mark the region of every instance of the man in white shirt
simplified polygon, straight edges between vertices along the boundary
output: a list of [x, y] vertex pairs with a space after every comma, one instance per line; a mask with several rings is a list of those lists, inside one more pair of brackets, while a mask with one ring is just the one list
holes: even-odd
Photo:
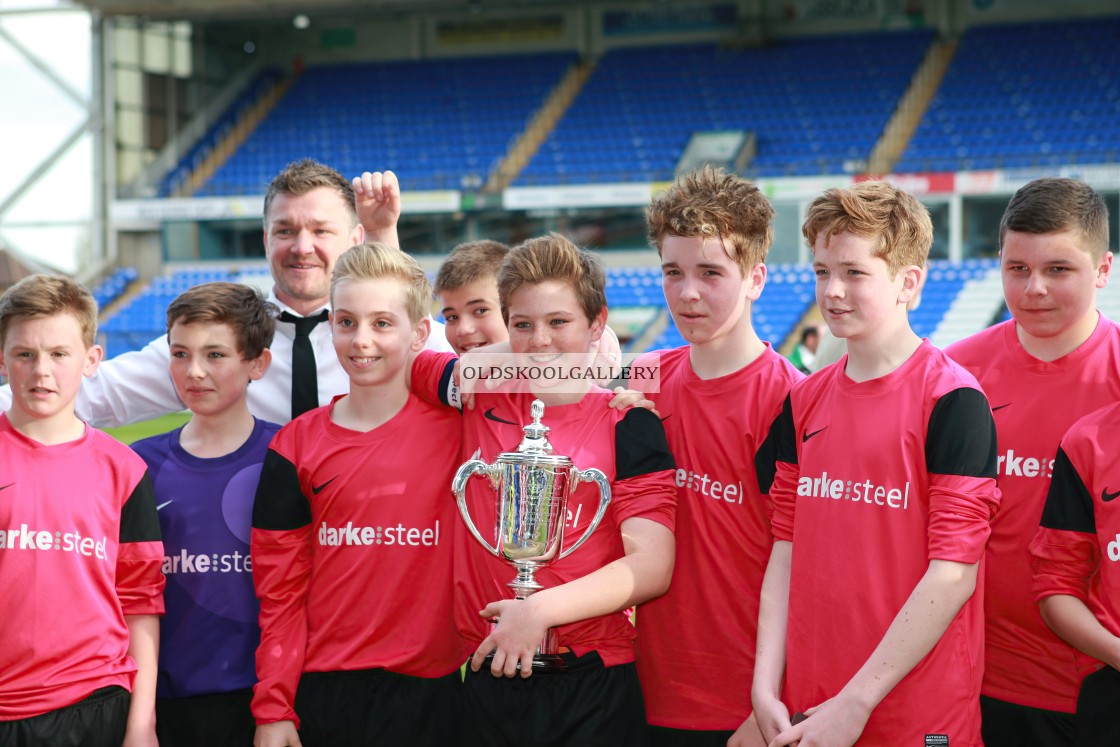
[[[400, 190], [393, 172], [363, 174], [351, 184], [335, 170], [308, 159], [290, 164], [270, 183], [264, 202], [264, 245], [274, 283], [269, 299], [282, 310], [271, 349], [273, 362], [263, 377], [248, 388], [248, 404], [253, 416], [283, 425], [308, 406], [327, 404], [335, 395], [347, 392], [349, 383], [333, 349], [329, 325], [324, 319], [306, 333], [314, 356], [314, 382], [309, 373], [299, 375], [296, 388], [308, 390], [309, 402], [301, 406], [293, 400], [293, 352], [301, 319], [322, 314], [329, 306], [329, 281], [336, 259], [343, 251], [368, 239], [399, 247], [396, 226], [400, 211]], [[110, 427], [141, 421], [184, 409], [168, 373], [170, 353], [165, 335], [139, 350], [102, 362], [96, 374], [83, 382], [76, 409], [79, 418], [97, 427]], [[433, 323], [427, 347], [450, 351], [441, 323]], [[11, 397], [8, 386], [0, 387], [0, 411], [8, 409]]]

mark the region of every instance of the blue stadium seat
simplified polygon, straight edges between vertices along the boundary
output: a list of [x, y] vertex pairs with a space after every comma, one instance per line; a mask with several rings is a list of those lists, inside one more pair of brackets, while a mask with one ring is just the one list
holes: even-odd
[[[901, 172], [1055, 166], [1072, 163], [1115, 163], [1120, 157], [1120, 91], [1114, 75], [1104, 73], [1115, 70], [1115, 45], [1120, 33], [1120, 18], [1097, 18], [1078, 21], [979, 26], [966, 30], [954, 59], [930, 107], [894, 171]], [[1039, 54], [1045, 49], [1062, 49], [1068, 52], [1060, 55]]]
[[[846, 160], [865, 161], [933, 37], [925, 30], [779, 40], [766, 48], [731, 51], [710, 45], [611, 50], [604, 56], [579, 97], [515, 184], [529, 185], [600, 182], [654, 181], [671, 179], [677, 160], [693, 131], [748, 128], [758, 134], [758, 156], [749, 174], [753, 176], [784, 176], [844, 172]], [[684, 95], [690, 105], [675, 105]]]
[[514, 139], [577, 58], [574, 53], [538, 54], [310, 67], [232, 157], [196, 192], [197, 196], [258, 194], [287, 162], [310, 156], [330, 164], [348, 176], [373, 167], [397, 171], [405, 190], [459, 189], [464, 179], [485, 180]]

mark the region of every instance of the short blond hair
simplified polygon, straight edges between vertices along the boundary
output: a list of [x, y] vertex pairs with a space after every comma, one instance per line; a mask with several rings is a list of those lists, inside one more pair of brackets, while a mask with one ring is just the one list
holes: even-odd
[[738, 263], [745, 276], [753, 267], [765, 261], [773, 240], [773, 208], [770, 202], [752, 182], [706, 164], [701, 168], [678, 177], [667, 191], [654, 198], [646, 210], [648, 239], [660, 255], [664, 238], [669, 235], [687, 238], [699, 237], [720, 240], [729, 256]]
[[97, 302], [85, 288], [70, 278], [59, 275], [37, 274], [26, 277], [9, 288], [0, 299], [0, 348], [6, 343], [8, 332], [13, 321], [23, 319], [41, 318], [70, 313], [78, 322], [83, 343], [87, 349], [94, 345], [97, 330], [98, 310]]
[[348, 280], [375, 280], [385, 278], [393, 278], [401, 281], [404, 287], [406, 306], [410, 321], [415, 326], [429, 315], [432, 297], [431, 285], [423, 269], [413, 257], [395, 248], [380, 242], [367, 242], [349, 249], [338, 258], [332, 274], [330, 292], [332, 303], [338, 283]]
[[512, 249], [499, 270], [498, 277], [499, 296], [504, 320], [509, 323], [509, 306], [511, 295], [525, 285], [537, 285], [549, 281], [557, 281], [571, 286], [589, 322], [593, 322], [606, 305], [606, 276], [601, 262], [597, 256], [577, 246], [567, 238], [557, 233], [552, 233], [547, 236], [530, 239]]
[[849, 233], [876, 243], [873, 254], [887, 263], [890, 277], [894, 278], [900, 269], [907, 266], [925, 266], [933, 239], [932, 222], [927, 208], [913, 196], [886, 181], [869, 181], [855, 184], [850, 187], [829, 189], [819, 196], [810, 204], [802, 230], [810, 249], [814, 249], [817, 239], [823, 235], [826, 241], [836, 234]]

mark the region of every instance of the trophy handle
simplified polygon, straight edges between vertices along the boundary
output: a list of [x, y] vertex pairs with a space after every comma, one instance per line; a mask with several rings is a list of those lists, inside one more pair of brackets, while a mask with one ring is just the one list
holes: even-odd
[[469, 513], [466, 501], [465, 490], [466, 484], [472, 475], [477, 473], [493, 478], [493, 467], [478, 459], [471, 459], [460, 466], [453, 480], [452, 489], [455, 495], [459, 511], [468, 529], [476, 540], [495, 556], [499, 556], [499, 550], [496, 543], [492, 545], [484, 539], [476, 527]]
[[566, 557], [583, 544], [595, 531], [603, 518], [611, 500], [611, 487], [605, 474], [600, 470], [595, 468], [584, 470], [572, 468], [572, 477], [575, 483], [584, 482], [594, 482], [598, 485], [600, 494], [600, 503], [598, 509], [589, 526], [580, 539], [568, 548], [560, 553], [558, 560]]

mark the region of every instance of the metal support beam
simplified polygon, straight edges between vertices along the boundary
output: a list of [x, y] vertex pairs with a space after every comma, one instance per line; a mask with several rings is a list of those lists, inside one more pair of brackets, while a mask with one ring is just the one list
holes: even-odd
[[40, 180], [54, 165], [58, 163], [86, 132], [91, 130], [93, 123], [93, 116], [87, 116], [85, 120], [32, 171], [19, 185], [4, 202], [0, 203], [0, 218], [14, 206], [34, 184]]
[[93, 267], [115, 257], [114, 246], [109, 240], [109, 207], [111, 199], [115, 196], [115, 177], [107, 156], [106, 141], [111, 137], [110, 120], [104, 116], [106, 101], [105, 97], [107, 70], [105, 50], [105, 26], [100, 13], [93, 11], [90, 15], [91, 43], [90, 52], [91, 104], [90, 112], [92, 139], [92, 194], [89, 255], [78, 262], [79, 267]]
[[[20, 15], [35, 16], [52, 13], [74, 13], [78, 8], [57, 6], [49, 7], [0, 11], [0, 42], [8, 45], [68, 98], [78, 105], [85, 116], [83, 121], [49, 153], [39, 163], [15, 188], [0, 205], [0, 244], [18, 252], [23, 260], [41, 266], [34, 257], [22, 252], [4, 233], [3, 228], [32, 227], [90, 227], [90, 221], [67, 219], [52, 221], [4, 222], [4, 216], [69, 153], [87, 132], [94, 132], [95, 142], [98, 138], [98, 128], [102, 126], [99, 115], [100, 105], [96, 97], [87, 97], [54, 69], [51, 64], [27, 47], [2, 24], [3, 19]], [[101, 70], [94, 67], [91, 71], [94, 91], [98, 90]], [[102, 248], [95, 231], [91, 241], [95, 252]], [[93, 224], [97, 224], [97, 198], [94, 197]], [[91, 257], [76, 257], [79, 267]], [[100, 49], [94, 39], [94, 54], [99, 57]], [[99, 189], [95, 164], [94, 189]]]
[[91, 102], [45, 62], [23, 44], [0, 24], [0, 37], [21, 55], [34, 67], [45, 76], [59, 89], [87, 112], [91, 109]]

